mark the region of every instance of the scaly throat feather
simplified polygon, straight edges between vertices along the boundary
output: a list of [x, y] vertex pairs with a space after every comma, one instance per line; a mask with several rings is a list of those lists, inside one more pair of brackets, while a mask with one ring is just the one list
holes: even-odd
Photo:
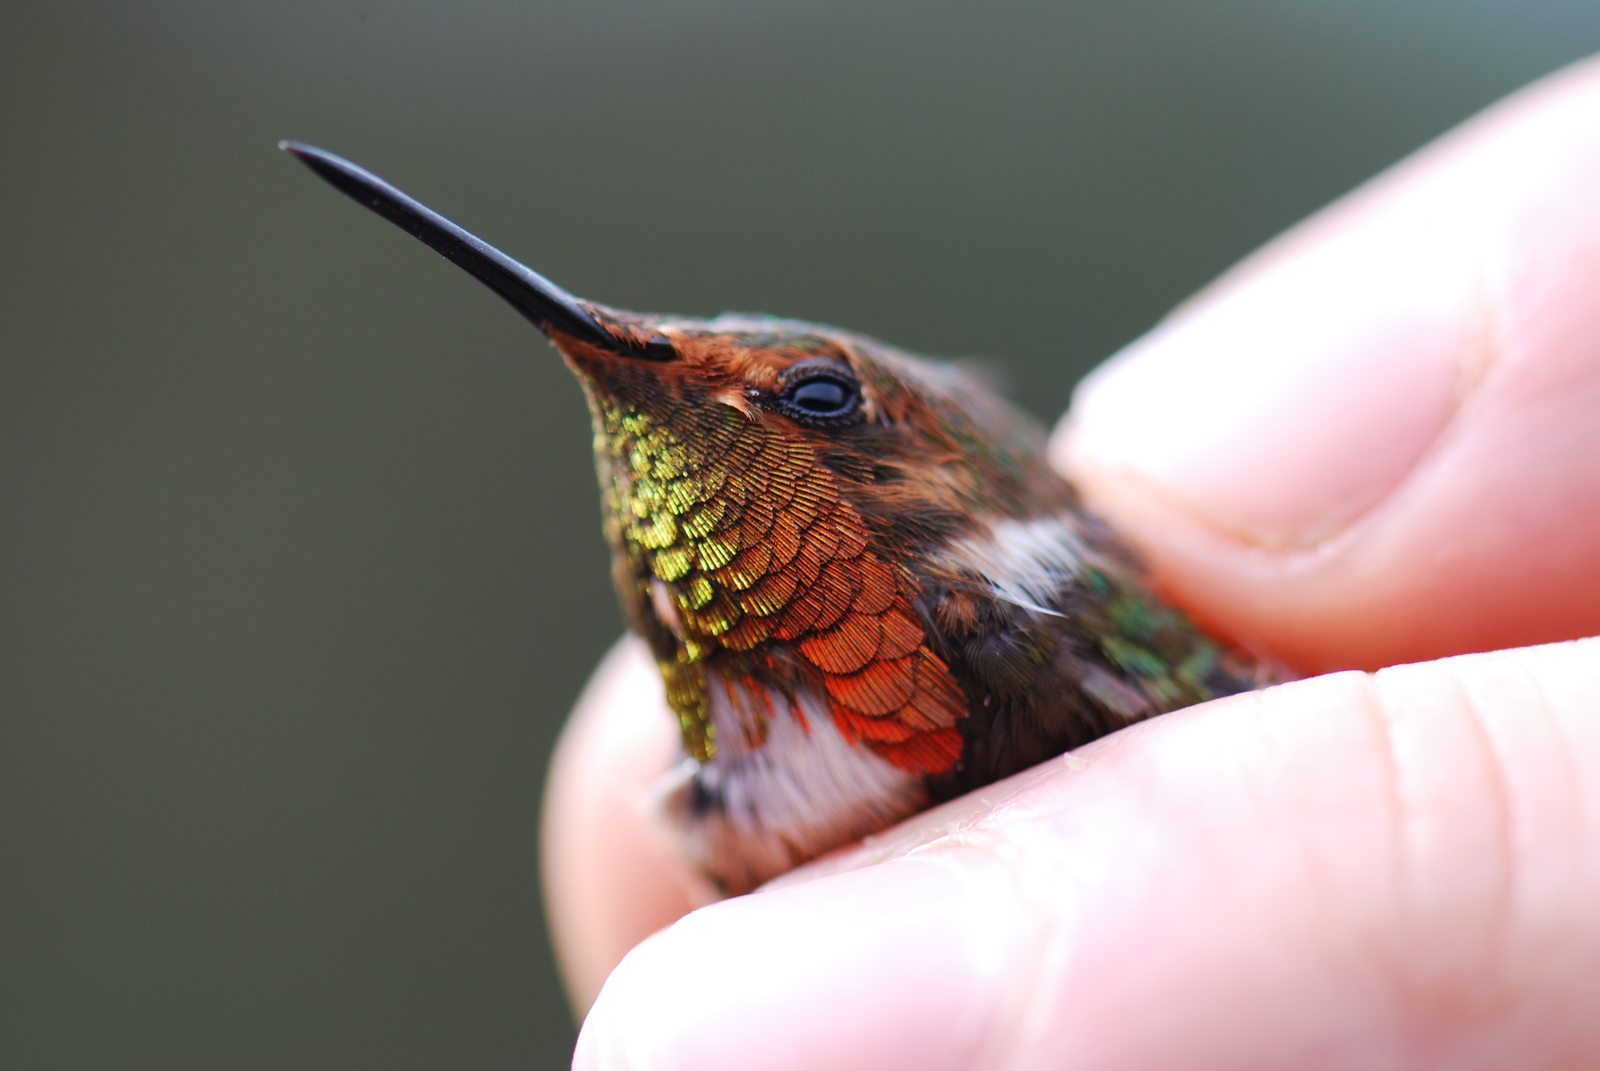
[[[578, 363], [594, 417], [608, 534], [616, 555], [616, 582], [632, 621], [653, 647], [688, 754], [702, 762], [714, 757], [718, 732], [709, 716], [708, 672], [760, 695], [783, 697], [789, 715], [803, 719], [796, 697], [807, 681], [819, 681], [828, 698], [828, 714], [840, 734], [904, 770], [927, 774], [949, 770], [959, 759], [962, 743], [955, 726], [966, 711], [966, 700], [945, 662], [932, 651], [914, 605], [918, 593], [913, 574], [873, 541], [865, 520], [840, 494], [833, 476], [807, 441], [775, 433], [760, 417], [705, 396], [699, 384], [674, 382], [653, 369], [608, 364], [598, 373]], [[761, 736], [772, 713], [763, 705], [750, 712], [747, 732]]]

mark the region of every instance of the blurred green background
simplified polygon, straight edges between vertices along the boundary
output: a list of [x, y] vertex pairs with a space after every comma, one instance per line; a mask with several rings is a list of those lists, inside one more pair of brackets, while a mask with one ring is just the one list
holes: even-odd
[[489, 1068], [563, 1065], [573, 1038], [538, 906], [535, 828], [544, 764], [563, 715], [621, 623], [608, 587], [580, 392], [536, 333], [476, 282], [316, 181], [273, 145], [297, 137], [349, 154], [581, 295], [628, 308], [700, 314], [752, 309], [842, 324], [933, 355], [986, 355], [1041, 419], [1060, 413], [1076, 378], [1250, 248], [1505, 92], [1600, 45], [1600, 5], [1579, 0], [1000, 0], [993, 2], [642, 0], [444, 4], [386, 0], [231, 5], [152, 0], [138, 5], [6, 3], [0, 14], [0, 1068]]

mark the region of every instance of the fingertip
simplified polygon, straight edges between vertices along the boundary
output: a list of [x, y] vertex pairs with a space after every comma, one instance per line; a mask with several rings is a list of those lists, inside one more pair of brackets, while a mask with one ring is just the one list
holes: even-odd
[[592, 676], [552, 755], [541, 820], [541, 864], [547, 914], [560, 968], [574, 1007], [581, 1015], [593, 1001], [607, 975], [636, 943], [691, 910], [696, 901], [696, 881], [673, 847], [656, 814], [654, 786], [676, 758], [677, 746], [658, 673], [642, 642], [630, 634], [613, 647]]
[[1084, 381], [1051, 444], [1052, 459], [1077, 480], [1091, 504], [1146, 552], [1158, 587], [1219, 633], [1307, 670], [1364, 667], [1571, 638], [1600, 629], [1600, 604], [1586, 595], [1600, 577], [1600, 468], [1600, 368], [1591, 357], [1600, 330], [1600, 200], [1600, 64], [1588, 63], [1517, 95], [1267, 247]]
[[665, 1071], [788, 1071], [824, 1067], [844, 1071], [914, 1067], [924, 1071], [972, 1068], [994, 1037], [998, 1007], [1017, 973], [1025, 925], [1007, 877], [990, 860], [946, 857], [906, 860], [751, 894], [699, 910], [636, 948], [607, 982], [581, 1032], [573, 1067]]

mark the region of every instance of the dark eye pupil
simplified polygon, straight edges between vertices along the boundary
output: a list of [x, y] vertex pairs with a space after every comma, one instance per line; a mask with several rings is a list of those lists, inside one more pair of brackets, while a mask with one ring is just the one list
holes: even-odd
[[790, 399], [795, 405], [810, 412], [821, 414], [838, 412], [848, 406], [851, 396], [850, 388], [835, 379], [820, 377], [805, 381], [792, 388]]

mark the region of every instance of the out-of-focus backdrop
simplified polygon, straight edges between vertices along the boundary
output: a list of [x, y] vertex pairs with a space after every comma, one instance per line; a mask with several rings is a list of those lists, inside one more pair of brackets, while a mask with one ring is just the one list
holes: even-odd
[[751, 309], [842, 324], [929, 354], [988, 357], [1027, 409], [1053, 420], [1078, 377], [1239, 256], [1486, 103], [1600, 45], [1600, 6], [1589, 0], [678, 0], [498, 0], [477, 4], [384, 0], [65, 2], [0, 8], [0, 1067], [24, 1069], [556, 1067], [566, 1061], [574, 1029], [556, 981], [539, 905], [534, 825], [549, 746], [592, 664], [622, 627], [609, 591], [580, 392], [537, 334], [479, 284], [328, 188], [273, 147], [292, 136], [349, 154], [581, 295], [624, 307], [698, 314]]

